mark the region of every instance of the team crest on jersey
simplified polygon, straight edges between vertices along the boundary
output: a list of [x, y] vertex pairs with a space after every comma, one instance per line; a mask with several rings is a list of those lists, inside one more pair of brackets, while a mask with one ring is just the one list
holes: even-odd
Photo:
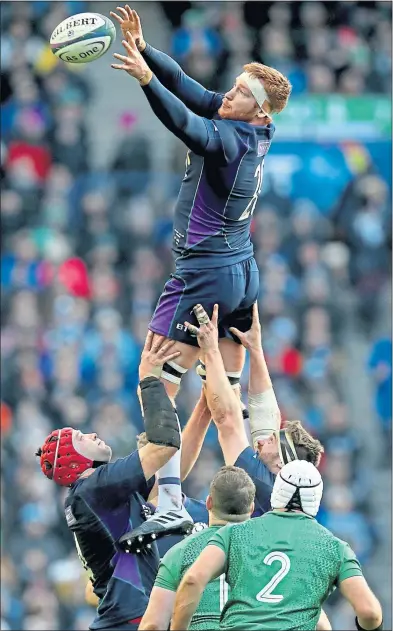
[[270, 146], [270, 141], [263, 140], [259, 140], [261, 141], [258, 141], [257, 152], [257, 156], [260, 157], [265, 156]]
[[72, 512], [72, 510], [70, 506], [67, 506], [65, 510], [65, 515], [68, 527], [69, 526], [71, 526], [77, 523], [75, 518]]

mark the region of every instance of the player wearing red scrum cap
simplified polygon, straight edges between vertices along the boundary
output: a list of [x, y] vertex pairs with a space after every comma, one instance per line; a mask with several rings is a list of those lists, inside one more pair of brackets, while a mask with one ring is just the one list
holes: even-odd
[[180, 428], [176, 412], [158, 378], [163, 364], [179, 354], [173, 352], [173, 342], [165, 342], [163, 338], [153, 341], [152, 333], [147, 340], [142, 355], [139, 374], [140, 378], [141, 398], [144, 414], [147, 444], [128, 456], [111, 463], [112, 449], [94, 433], [86, 434], [69, 427], [55, 430], [46, 439], [43, 445], [37, 452], [44, 475], [61, 486], [69, 486], [69, 492], [65, 501], [65, 514], [68, 526], [73, 534], [78, 553], [83, 564], [88, 571], [99, 603], [96, 617], [89, 629], [137, 629], [148, 603], [149, 596], [158, 570], [159, 556], [154, 541], [142, 555], [128, 554], [117, 546], [117, 540], [131, 528], [140, 526], [145, 520], [144, 504], [154, 483], [154, 473], [176, 453], [180, 446]]

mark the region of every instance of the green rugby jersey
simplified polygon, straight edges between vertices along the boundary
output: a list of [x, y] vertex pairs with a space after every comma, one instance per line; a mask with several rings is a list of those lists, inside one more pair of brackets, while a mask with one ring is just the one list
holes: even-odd
[[[185, 573], [196, 560], [213, 536], [223, 526], [212, 526], [184, 539], [169, 550], [161, 561], [154, 586], [169, 590], [176, 591]], [[198, 607], [193, 617], [189, 629], [196, 631], [215, 631], [219, 629], [220, 614], [228, 598], [228, 588], [223, 575], [213, 581], [206, 587]]]
[[295, 630], [302, 631], [315, 630], [324, 601], [336, 586], [346, 578], [363, 575], [358, 560], [348, 544], [337, 538], [314, 519], [302, 513], [284, 512], [269, 512], [263, 516], [244, 523], [224, 526], [211, 538], [209, 545], [219, 546], [226, 553], [226, 579], [230, 587], [229, 598], [222, 612], [220, 630], [238, 629], [281, 631]]

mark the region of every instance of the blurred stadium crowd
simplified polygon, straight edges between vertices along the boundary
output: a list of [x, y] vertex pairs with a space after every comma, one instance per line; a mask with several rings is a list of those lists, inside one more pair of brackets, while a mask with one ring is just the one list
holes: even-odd
[[[130, 452], [143, 425], [136, 396], [140, 350], [155, 303], [172, 265], [170, 247], [173, 200], [182, 176], [185, 148], [176, 145], [166, 203], [156, 207], [150, 193], [154, 176], [148, 139], [132, 134], [119, 145], [109, 172], [94, 172], [86, 121], [90, 115], [89, 100], [94, 89], [85, 73], [56, 62], [47, 44], [52, 28], [68, 15], [85, 10], [84, 2], [1, 3], [1, 34], [2, 95], [1, 114], [1, 264], [2, 280], [1, 299], [2, 560], [1, 629], [87, 629], [93, 613], [84, 603], [85, 581], [62, 512], [63, 491], [42, 477], [35, 461], [34, 450], [54, 427], [67, 425], [95, 431], [112, 445], [116, 458]], [[260, 300], [265, 350], [284, 418], [301, 418], [327, 448], [322, 470], [327, 488], [320, 520], [339, 536], [349, 541], [366, 567], [380, 542], [370, 506], [365, 446], [350, 413], [345, 393], [352, 376], [344, 358], [348, 333], [353, 326], [370, 350], [366, 370], [374, 384], [375, 432], [383, 432], [387, 449], [381, 456], [380, 467], [390, 468], [391, 406], [391, 337], [384, 329], [384, 306], [389, 301], [391, 209], [389, 188], [371, 161], [366, 161], [363, 169], [350, 181], [333, 207], [323, 214], [306, 194], [294, 203], [286, 194], [264, 186], [253, 224], [253, 237], [263, 285]], [[286, 2], [246, 3], [241, 8], [243, 38], [227, 3], [160, 2], [170, 32], [172, 53], [189, 73], [214, 90], [228, 86], [227, 75], [240, 60], [253, 58], [279, 68], [289, 76], [296, 94], [339, 92], [345, 94], [390, 93], [390, 2]], [[184, 488], [187, 494], [204, 499], [209, 482], [222, 461], [213, 427], [201, 456]], [[198, 395], [199, 378], [189, 373], [178, 401], [184, 423]], [[245, 393], [248, 374], [242, 376]]]

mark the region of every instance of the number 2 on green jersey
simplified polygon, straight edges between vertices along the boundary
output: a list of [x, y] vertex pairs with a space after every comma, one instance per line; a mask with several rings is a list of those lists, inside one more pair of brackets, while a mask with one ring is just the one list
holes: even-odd
[[284, 599], [284, 595], [272, 594], [272, 592], [289, 572], [290, 568], [290, 559], [285, 553], [277, 551], [273, 551], [266, 556], [263, 561], [268, 566], [277, 561], [281, 564], [280, 568], [264, 588], [257, 594], [256, 598], [259, 602], [270, 603], [277, 603]]

